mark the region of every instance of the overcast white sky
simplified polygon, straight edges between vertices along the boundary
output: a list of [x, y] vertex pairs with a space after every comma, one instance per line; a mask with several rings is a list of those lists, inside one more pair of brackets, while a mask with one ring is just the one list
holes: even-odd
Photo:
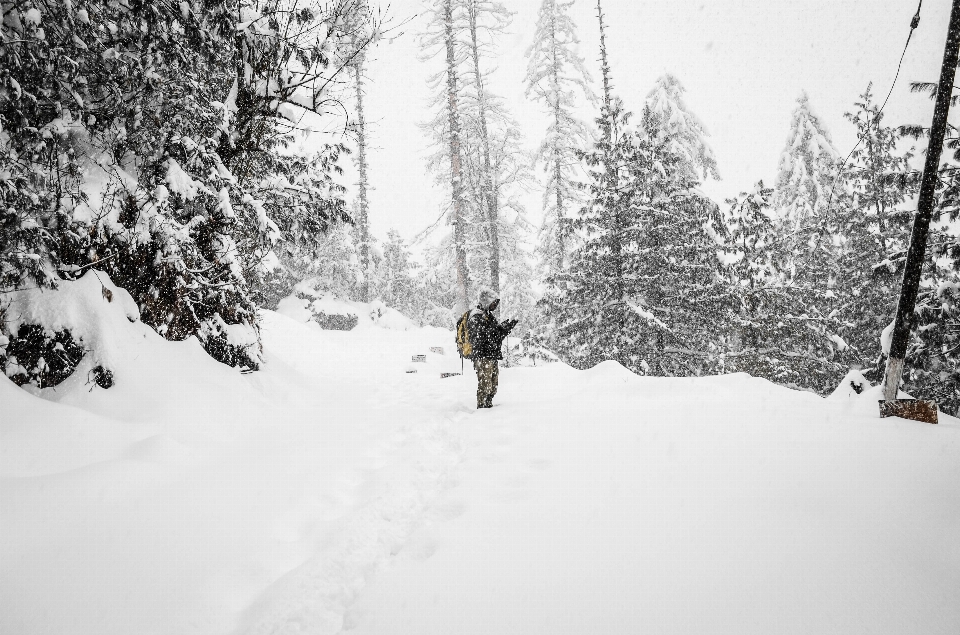
[[[893, 79], [917, 0], [603, 0], [614, 86], [630, 111], [638, 112], [656, 77], [669, 70], [687, 87], [687, 104], [707, 126], [723, 180], [704, 184], [703, 189], [718, 201], [751, 187], [758, 178], [772, 184], [797, 95], [805, 89], [842, 155], [847, 154], [857, 138], [843, 116], [870, 80], [880, 101]], [[410, 18], [399, 38], [379, 44], [368, 67], [367, 116], [372, 122], [371, 179], [376, 189], [371, 195], [371, 221], [374, 234], [382, 238], [392, 226], [409, 239], [438, 218], [442, 197], [425, 168], [426, 143], [418, 124], [426, 119], [428, 97], [425, 80], [443, 61], [419, 62], [415, 34], [423, 28], [422, 0], [394, 0], [389, 11], [396, 22]], [[937, 81], [950, 6], [949, 0], [926, 0], [896, 88], [886, 109], [885, 123], [930, 122], [933, 101], [909, 93], [910, 81]], [[504, 97], [525, 130], [529, 148], [537, 147], [547, 121], [540, 108], [523, 97], [524, 54], [531, 40], [540, 0], [503, 0], [517, 14], [503, 44], [491, 88]], [[572, 13], [579, 27], [580, 51], [598, 82], [598, 31], [594, 0], [576, 0]], [[529, 218], [539, 225], [540, 191], [529, 196]]]

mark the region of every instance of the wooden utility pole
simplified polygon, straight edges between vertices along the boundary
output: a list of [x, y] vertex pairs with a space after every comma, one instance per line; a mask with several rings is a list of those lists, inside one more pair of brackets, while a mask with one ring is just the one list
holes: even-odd
[[917, 211], [912, 230], [911, 239], [905, 265], [902, 284], [884, 379], [884, 399], [888, 401], [896, 399], [914, 315], [929, 228], [932, 216], [937, 176], [953, 88], [960, 45], [960, 0], [953, 0], [947, 36], [926, 157], [923, 171]]

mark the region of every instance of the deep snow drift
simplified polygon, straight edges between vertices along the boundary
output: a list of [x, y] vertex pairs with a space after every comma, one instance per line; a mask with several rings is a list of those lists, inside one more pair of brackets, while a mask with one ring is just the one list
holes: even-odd
[[612, 362], [581, 372], [562, 365], [503, 369], [495, 409], [475, 411], [474, 376], [439, 377], [460, 367], [451, 332], [435, 329], [396, 330], [363, 322], [353, 332], [322, 331], [282, 314], [264, 312], [264, 370], [245, 376], [210, 359], [195, 341], [168, 343], [140, 323], [124, 322], [110, 345], [116, 385], [108, 391], [71, 380], [36, 397], [0, 380], [0, 633], [192, 634], [472, 633], [960, 633], [960, 422], [942, 415], [939, 426], [876, 417], [876, 395], [817, 398], [742, 375], [693, 379], [638, 378]]

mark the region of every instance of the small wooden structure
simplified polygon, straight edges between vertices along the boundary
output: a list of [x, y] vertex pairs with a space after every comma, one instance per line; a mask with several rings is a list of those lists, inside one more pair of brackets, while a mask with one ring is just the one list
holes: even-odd
[[894, 400], [879, 400], [880, 417], [896, 417], [934, 424], [938, 424], [938, 412], [936, 402], [932, 400], [902, 399]]

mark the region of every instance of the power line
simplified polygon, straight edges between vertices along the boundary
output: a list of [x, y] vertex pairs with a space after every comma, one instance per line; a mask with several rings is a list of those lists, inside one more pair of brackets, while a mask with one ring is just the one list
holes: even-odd
[[[923, 0], [919, 0], [919, 4], [910, 24], [910, 30], [900, 57], [894, 79], [884, 100], [873, 121], [868, 126], [868, 131], [871, 126], [877, 125], [885, 107], [895, 87], [899, 77], [905, 55], [913, 34], [919, 24], [922, 5]], [[833, 180], [827, 207], [829, 208], [832, 202], [837, 182], [842, 174], [848, 161], [866, 137], [867, 132], [859, 136], [857, 143], [849, 153], [841, 164]]]

